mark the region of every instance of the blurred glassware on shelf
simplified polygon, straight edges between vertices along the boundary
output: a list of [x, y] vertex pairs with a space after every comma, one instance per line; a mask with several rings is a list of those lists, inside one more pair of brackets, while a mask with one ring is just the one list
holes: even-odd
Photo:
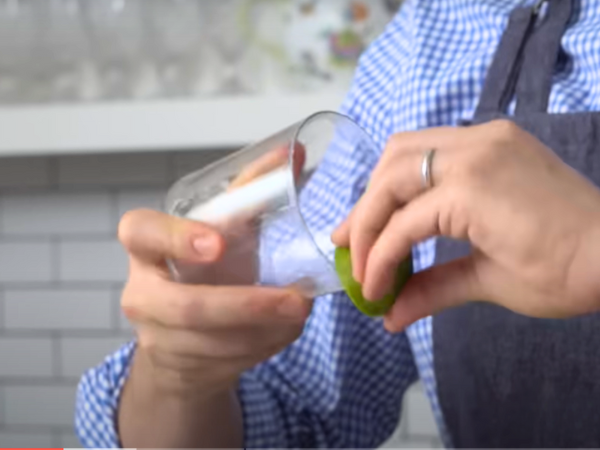
[[253, 64], [251, 49], [252, 44], [251, 39], [253, 26], [252, 3], [246, 0], [200, 0], [208, 21], [207, 29], [208, 45], [214, 50], [219, 64], [214, 65], [220, 69], [214, 76], [219, 82], [216, 90], [216, 94], [229, 95], [248, 93], [256, 90], [257, 69]]
[[0, 0], [0, 104], [101, 100], [123, 100], [153, 97], [192, 97], [204, 94], [219, 95], [321, 92], [331, 89], [342, 90], [349, 86], [358, 59], [364, 50], [382, 30], [403, 0]]
[[32, 44], [31, 57], [28, 61], [25, 79], [25, 95], [30, 102], [60, 101], [80, 100], [84, 95], [85, 78], [85, 70], [90, 58], [88, 40], [81, 20], [80, 9], [80, 0], [47, 0], [43, 1], [29, 0], [35, 16], [35, 39]]
[[260, 36], [257, 40], [263, 48], [278, 59], [282, 69], [279, 77], [286, 90], [299, 91], [314, 91], [328, 88], [334, 85], [344, 88], [349, 85], [358, 59], [370, 42], [382, 31], [391, 16], [382, 0], [289, 0], [285, 1], [271, 0], [256, 0], [257, 2], [269, 5], [267, 14], [272, 16], [276, 6], [278, 6], [279, 19], [269, 18], [270, 23], [279, 23], [277, 31], [263, 24], [258, 27]]
[[155, 95], [156, 81], [153, 66], [150, 64], [142, 10], [146, 5], [147, 0], [85, 0], [85, 16], [91, 39], [91, 44], [101, 97], [110, 98], [147, 97]]
[[145, 0], [146, 14], [152, 52], [152, 56], [155, 62], [162, 91], [166, 96], [188, 96], [193, 95], [197, 92], [203, 71], [203, 48], [202, 41], [204, 25], [204, 17], [200, 11], [200, 4], [203, 0]]
[[30, 57], [36, 30], [35, 17], [30, 3], [19, 0], [0, 0], [0, 103], [18, 103], [23, 101], [23, 79], [26, 73], [27, 63]]

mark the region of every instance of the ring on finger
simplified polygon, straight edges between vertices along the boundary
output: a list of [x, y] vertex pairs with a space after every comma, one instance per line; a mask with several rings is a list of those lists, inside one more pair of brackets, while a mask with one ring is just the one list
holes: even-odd
[[431, 189], [434, 185], [432, 173], [432, 166], [434, 157], [436, 152], [435, 147], [425, 152], [422, 162], [421, 170], [423, 189]]

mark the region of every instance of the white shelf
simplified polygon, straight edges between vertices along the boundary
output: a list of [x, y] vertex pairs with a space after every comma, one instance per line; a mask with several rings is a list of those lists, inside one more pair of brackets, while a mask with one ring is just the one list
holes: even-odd
[[115, 102], [63, 105], [2, 107], [0, 111], [0, 156], [115, 152], [122, 151], [136, 151], [235, 147], [259, 140], [319, 110], [337, 110], [341, 103], [344, 93], [334, 94], [236, 97], [207, 99]]

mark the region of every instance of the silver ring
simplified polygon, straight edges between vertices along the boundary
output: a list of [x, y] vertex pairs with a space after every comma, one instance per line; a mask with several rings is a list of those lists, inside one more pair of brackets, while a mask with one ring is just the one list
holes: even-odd
[[432, 166], [433, 159], [436, 151], [436, 149], [429, 149], [425, 154], [423, 158], [421, 171], [422, 177], [422, 181], [424, 189], [429, 189], [433, 187]]

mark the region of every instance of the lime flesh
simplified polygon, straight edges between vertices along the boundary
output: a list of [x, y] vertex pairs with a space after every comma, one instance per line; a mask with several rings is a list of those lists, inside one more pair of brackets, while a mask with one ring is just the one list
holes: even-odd
[[413, 273], [412, 255], [410, 254], [399, 266], [396, 272], [392, 291], [381, 299], [374, 301], [367, 300], [363, 297], [361, 284], [355, 280], [352, 274], [351, 252], [348, 248], [338, 247], [335, 251], [335, 266], [337, 274], [345, 291], [358, 310], [364, 314], [371, 317], [377, 317], [385, 315], [391, 308], [402, 289]]

